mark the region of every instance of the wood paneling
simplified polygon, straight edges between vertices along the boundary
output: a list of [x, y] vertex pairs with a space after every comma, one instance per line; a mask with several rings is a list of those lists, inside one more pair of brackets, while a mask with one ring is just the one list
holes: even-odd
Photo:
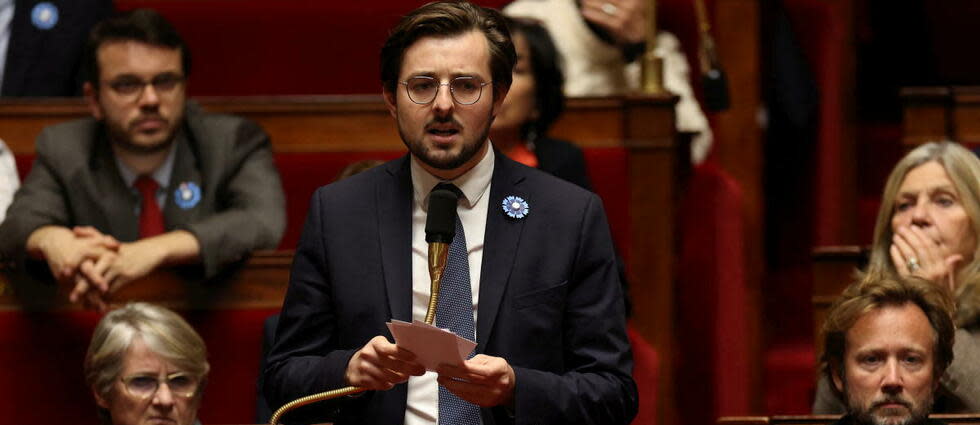
[[816, 248], [813, 253], [813, 265], [814, 281], [812, 301], [813, 305], [813, 316], [815, 351], [818, 356], [822, 351], [822, 342], [820, 338], [820, 330], [830, 306], [846, 287], [854, 281], [857, 271], [865, 267], [869, 253], [869, 248], [858, 246], [828, 246]]
[[[404, 148], [392, 118], [379, 96], [291, 96], [285, 97], [200, 98], [196, 100], [208, 111], [231, 113], [251, 118], [263, 126], [270, 136], [277, 152], [382, 151], [398, 150]], [[646, 140], [633, 137], [626, 125], [627, 116], [632, 113], [632, 108], [667, 107], [675, 102], [669, 95], [657, 98], [581, 98], [569, 99], [567, 108], [550, 133], [554, 137], [573, 140], [581, 147], [622, 147], [624, 140], [631, 139], [645, 143], [656, 143], [660, 146], [676, 144], [671, 134], [657, 140]], [[0, 99], [0, 136], [15, 154], [33, 153], [35, 138], [45, 126], [88, 116], [88, 110], [82, 99]], [[642, 117], [638, 122], [655, 125], [664, 117]]]
[[901, 94], [903, 105], [903, 144], [910, 147], [931, 141], [949, 140], [972, 145], [980, 144], [980, 87], [944, 87], [907, 87], [902, 89]]

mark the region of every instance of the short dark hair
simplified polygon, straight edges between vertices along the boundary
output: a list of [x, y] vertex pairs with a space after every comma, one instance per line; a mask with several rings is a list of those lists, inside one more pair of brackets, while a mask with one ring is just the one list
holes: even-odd
[[189, 49], [172, 25], [159, 13], [150, 9], [135, 9], [135, 10], [119, 13], [96, 24], [91, 31], [86, 45], [83, 63], [85, 80], [97, 88], [100, 74], [98, 59], [98, 49], [105, 43], [114, 42], [135, 41], [157, 46], [178, 49], [181, 54], [183, 72], [185, 77], [190, 75], [191, 61]]
[[530, 52], [529, 59], [531, 70], [535, 85], [535, 99], [538, 115], [537, 119], [523, 124], [521, 128], [521, 135], [524, 140], [532, 141], [535, 135], [539, 137], [544, 136], [563, 111], [565, 104], [565, 98], [563, 90], [564, 76], [559, 63], [559, 54], [551, 36], [545, 27], [538, 21], [526, 18], [506, 17], [512, 35], [521, 34], [526, 41]]
[[442, 1], [429, 3], [413, 11], [404, 17], [392, 31], [381, 49], [380, 62], [380, 75], [384, 89], [391, 93], [395, 91], [405, 51], [418, 40], [425, 37], [447, 37], [460, 35], [472, 30], [477, 30], [484, 34], [488, 43], [491, 73], [495, 91], [510, 89], [513, 67], [516, 60], [516, 53], [505, 20], [499, 11], [474, 5], [465, 1]]
[[[934, 382], [940, 378], [953, 359], [953, 347], [955, 328], [952, 317], [954, 306], [948, 291], [930, 282], [917, 277], [871, 279], [857, 282], [848, 287], [829, 309], [822, 331], [824, 346], [820, 361], [822, 371], [832, 383], [835, 375], [844, 380], [846, 340], [846, 334], [861, 317], [871, 311], [890, 306], [903, 306], [910, 303], [920, 308], [928, 319], [935, 333], [933, 376]], [[830, 385], [837, 397], [846, 403], [844, 396], [834, 385]]]

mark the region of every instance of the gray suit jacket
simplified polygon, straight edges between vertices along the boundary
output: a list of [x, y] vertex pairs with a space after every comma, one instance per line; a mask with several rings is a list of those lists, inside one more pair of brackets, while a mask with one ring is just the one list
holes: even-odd
[[[238, 117], [204, 113], [193, 103], [188, 103], [183, 127], [176, 139], [177, 148], [174, 166], [163, 209], [166, 231], [186, 229], [199, 240], [205, 277], [212, 277], [225, 265], [242, 259], [255, 249], [275, 248], [285, 228], [284, 197], [278, 173], [275, 167], [268, 137], [256, 123]], [[102, 124], [91, 118], [46, 127], [37, 139], [34, 165], [16, 195], [0, 228], [0, 254], [13, 259], [23, 258], [26, 240], [33, 231], [45, 225], [73, 226], [90, 225], [125, 242], [137, 240], [139, 235], [138, 214], [139, 197], [125, 185], [116, 164]], [[174, 203], [174, 194], [180, 184], [191, 181], [200, 187], [201, 200], [187, 210]]]

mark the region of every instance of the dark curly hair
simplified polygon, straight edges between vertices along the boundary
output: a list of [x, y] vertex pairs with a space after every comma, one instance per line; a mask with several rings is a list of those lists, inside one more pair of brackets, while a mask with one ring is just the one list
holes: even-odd
[[527, 42], [532, 75], [535, 83], [535, 99], [538, 115], [537, 119], [523, 124], [521, 128], [521, 136], [524, 140], [531, 141], [537, 137], [544, 136], [563, 111], [565, 106], [565, 97], [563, 91], [564, 77], [560, 64], [560, 56], [554, 43], [547, 29], [538, 21], [526, 18], [506, 17], [507, 23], [513, 35], [521, 34]]

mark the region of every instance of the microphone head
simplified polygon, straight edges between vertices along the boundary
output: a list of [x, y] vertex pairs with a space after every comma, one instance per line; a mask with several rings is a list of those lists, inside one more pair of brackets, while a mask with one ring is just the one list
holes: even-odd
[[457, 210], [458, 194], [450, 189], [437, 186], [429, 195], [428, 210], [425, 228], [426, 240], [427, 243], [439, 242], [450, 244], [455, 236], [455, 225]]

